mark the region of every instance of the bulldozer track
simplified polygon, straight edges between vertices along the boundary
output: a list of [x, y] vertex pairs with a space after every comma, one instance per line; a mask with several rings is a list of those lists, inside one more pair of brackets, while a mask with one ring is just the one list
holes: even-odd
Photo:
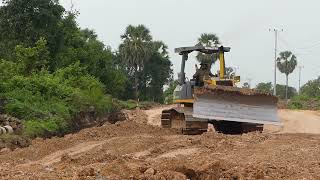
[[201, 134], [207, 131], [208, 122], [194, 118], [193, 118], [191, 114], [187, 114], [179, 112], [178, 113], [175, 109], [171, 109], [169, 110], [165, 110], [162, 112], [161, 119], [161, 127], [164, 128], [171, 128], [179, 130], [182, 134], [189, 135], [194, 135]]
[[215, 131], [226, 134], [240, 134], [252, 132], [263, 132], [264, 126], [260, 124], [247, 123], [237, 122], [225, 121], [207, 120], [198, 118], [194, 118], [191, 113], [192, 112], [187, 111], [183, 111], [179, 109], [179, 111], [173, 108], [174, 109], [163, 110], [161, 116], [161, 128], [170, 128], [175, 129], [185, 135], [198, 135], [208, 131], [208, 122], [214, 126]]

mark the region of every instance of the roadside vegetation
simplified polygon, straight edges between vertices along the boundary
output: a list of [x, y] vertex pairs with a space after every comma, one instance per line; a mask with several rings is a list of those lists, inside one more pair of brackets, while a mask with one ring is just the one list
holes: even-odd
[[[277, 85], [277, 94], [281, 101], [282, 102], [284, 102], [285, 106], [286, 107], [290, 109], [312, 110], [320, 110], [320, 77], [316, 78], [318, 79], [311, 80], [301, 87], [300, 93], [298, 93], [296, 89], [293, 87], [288, 86], [288, 96], [287, 94], [288, 99], [286, 102], [286, 86], [284, 85]], [[259, 90], [270, 93], [273, 93], [273, 87], [271, 82], [267, 83], [259, 83], [256, 87], [257, 90]]]
[[318, 79], [311, 80], [301, 87], [301, 90], [300, 95], [293, 97], [289, 104], [289, 108], [294, 109], [303, 109], [316, 110], [320, 110], [320, 77], [316, 78]]
[[135, 26], [129, 25], [121, 36], [122, 42], [118, 50], [114, 51], [100, 40], [93, 30], [80, 28], [76, 21], [78, 12], [68, 12], [56, 0], [45, 0], [41, 1], [33, 0], [28, 1], [12, 0], [5, 0], [0, 8], [0, 96], [2, 113], [18, 118], [23, 121], [24, 127], [21, 133], [28, 137], [47, 137], [53, 135], [61, 135], [73, 131], [74, 119], [82, 113], [88, 113], [93, 110], [97, 116], [125, 109], [150, 106], [149, 101], [156, 103], [163, 103], [165, 99], [163, 87], [170, 82], [172, 74], [171, 64], [167, 51], [167, 47], [162, 41], [154, 41], [148, 28], [142, 25]]
[[[281, 99], [279, 104], [283, 109], [283, 107], [291, 109], [314, 110], [320, 110], [320, 77], [314, 80], [311, 80], [301, 87], [300, 92], [297, 91], [294, 87], [290, 87], [288, 84], [289, 79], [289, 75], [294, 71], [297, 66], [297, 57], [291, 52], [289, 51], [279, 52], [279, 57], [277, 60], [277, 67], [281, 73], [285, 74], [286, 78], [286, 85], [281, 85], [277, 84], [276, 90], [277, 96]], [[266, 83], [259, 83], [256, 87], [256, 89], [265, 92], [269, 93], [273, 93], [273, 86], [271, 82]]]

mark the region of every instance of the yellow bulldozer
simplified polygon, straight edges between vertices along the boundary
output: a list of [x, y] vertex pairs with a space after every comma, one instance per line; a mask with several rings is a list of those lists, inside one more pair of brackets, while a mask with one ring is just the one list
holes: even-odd
[[[174, 50], [182, 56], [181, 71], [179, 75], [179, 84], [174, 92], [174, 99], [175, 107], [163, 111], [161, 117], [161, 126], [164, 128], [172, 128], [180, 130], [185, 134], [199, 134], [207, 131], [209, 123], [213, 125], [214, 129], [218, 132], [229, 134], [238, 134], [256, 131], [263, 132], [263, 125], [267, 124], [280, 125], [279, 119], [277, 115], [277, 106], [278, 98], [270, 94], [247, 88], [239, 88], [235, 86], [240, 81], [240, 77], [234, 75], [230, 76], [226, 76], [225, 53], [230, 51], [231, 47], [204, 47], [200, 45], [191, 47], [185, 47], [177, 48]], [[219, 59], [220, 63], [220, 68], [215, 75], [211, 73], [210, 65], [202, 63], [200, 69], [196, 68], [196, 72], [192, 80], [186, 80], [185, 73], [185, 67], [189, 54], [193, 52], [199, 52], [210, 55]]]

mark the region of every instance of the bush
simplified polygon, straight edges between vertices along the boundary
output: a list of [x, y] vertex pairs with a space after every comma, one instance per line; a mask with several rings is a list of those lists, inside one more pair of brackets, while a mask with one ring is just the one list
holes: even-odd
[[302, 103], [297, 101], [292, 101], [294, 102], [289, 102], [288, 107], [290, 109], [303, 109], [303, 104]]
[[292, 98], [290, 102], [288, 104], [288, 108], [291, 109], [295, 109], [312, 110], [320, 110], [320, 98], [315, 98], [309, 97], [305, 95], [300, 95]]
[[301, 94], [305, 95], [306, 96], [319, 99], [320, 97], [320, 77], [316, 78], [318, 79], [311, 80], [306, 83], [306, 84], [301, 87]]
[[47, 137], [59, 135], [62, 135], [70, 131], [71, 130], [70, 123], [65, 119], [55, 119], [43, 120], [37, 119], [39, 120], [30, 120], [24, 121], [24, 135], [27, 135], [25, 136], [33, 138], [38, 137]]
[[117, 108], [113, 106], [112, 98], [103, 94], [104, 85], [93, 77], [85, 73], [84, 69], [79, 66], [79, 62], [75, 64], [59, 70], [52, 74], [47, 71], [43, 70], [37, 73], [33, 73], [29, 76], [15, 75], [13, 77], [5, 79], [0, 84], [2, 95], [6, 100], [5, 111], [12, 116], [25, 120], [25, 134], [32, 137], [41, 136], [47, 136], [61, 134], [68, 132], [72, 126], [71, 121], [74, 116], [81, 112], [88, 112], [91, 107], [94, 107], [94, 109], [98, 115], [118, 110]]

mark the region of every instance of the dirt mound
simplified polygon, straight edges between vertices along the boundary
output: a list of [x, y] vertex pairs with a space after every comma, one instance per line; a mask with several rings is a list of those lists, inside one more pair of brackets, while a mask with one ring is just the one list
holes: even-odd
[[184, 136], [173, 131], [159, 128], [148, 124], [158, 125], [153, 120], [161, 109], [146, 111], [129, 111], [129, 120], [112, 124], [106, 124], [102, 126], [83, 130], [76, 134], [68, 135], [62, 138], [40, 139], [35, 139], [30, 147], [0, 154], [0, 179], [304, 179], [319, 179], [320, 165], [320, 136], [303, 134], [269, 134], [253, 133], [235, 136], [219, 134], [211, 132], [196, 136]]
[[129, 110], [123, 111], [128, 115], [128, 119], [137, 123], [142, 124], [147, 124], [148, 122], [148, 116], [145, 112], [144, 110], [137, 109], [135, 110]]
[[13, 135], [9, 134], [11, 135], [4, 135], [0, 136], [0, 152], [3, 148], [7, 148], [12, 150], [18, 148], [23, 148], [29, 146], [31, 143], [31, 141], [27, 138], [23, 136], [17, 135]]

